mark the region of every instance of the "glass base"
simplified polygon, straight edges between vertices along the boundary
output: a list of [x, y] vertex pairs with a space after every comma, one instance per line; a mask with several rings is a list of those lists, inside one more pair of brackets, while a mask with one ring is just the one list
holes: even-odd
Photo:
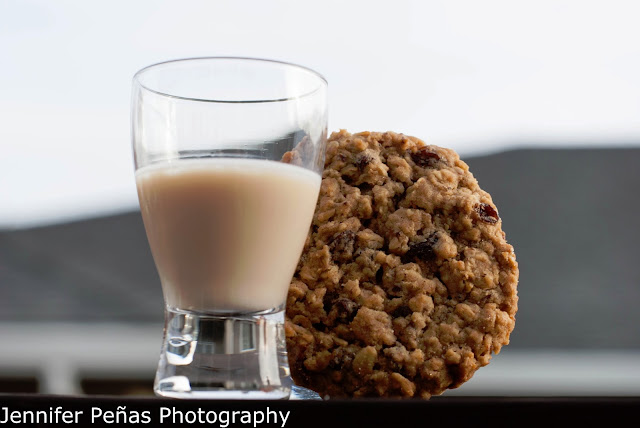
[[322, 399], [319, 394], [312, 390], [295, 385], [293, 384], [290, 397], [291, 400], [320, 400]]
[[321, 399], [312, 391], [293, 385], [290, 377], [284, 332], [284, 311], [241, 315], [219, 316], [167, 309], [165, 313], [165, 326], [163, 344], [154, 386], [155, 394], [164, 397], [198, 399]]

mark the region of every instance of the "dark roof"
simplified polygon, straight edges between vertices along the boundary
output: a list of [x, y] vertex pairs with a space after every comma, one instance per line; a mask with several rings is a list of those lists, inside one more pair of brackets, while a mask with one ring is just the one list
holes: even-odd
[[163, 305], [159, 282], [147, 242], [143, 224], [139, 211], [124, 214], [38, 228], [11, 231], [0, 233], [0, 320], [28, 321], [162, 321]]
[[470, 168], [483, 188], [490, 193], [499, 210], [507, 240], [514, 246], [520, 270], [519, 306], [511, 345], [527, 347], [577, 347], [640, 348], [640, 269], [638, 245], [640, 241], [640, 230], [638, 226], [640, 174], [640, 149], [590, 149], [550, 150], [518, 150], [468, 160]]
[[[638, 197], [640, 149], [556, 149], [517, 150], [466, 159], [482, 188], [491, 193], [499, 211], [508, 240], [515, 248], [521, 272], [519, 288], [519, 309], [511, 347], [543, 347], [640, 348], [640, 280], [639, 255], [640, 229], [637, 225], [640, 202]], [[0, 321], [161, 322], [163, 307], [159, 282], [149, 251], [139, 211], [124, 214], [38, 228], [0, 232]]]

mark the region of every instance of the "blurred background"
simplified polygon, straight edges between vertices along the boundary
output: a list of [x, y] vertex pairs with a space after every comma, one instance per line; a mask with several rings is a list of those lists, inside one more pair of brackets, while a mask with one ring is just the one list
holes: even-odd
[[640, 158], [640, 3], [633, 1], [469, 1], [168, 1], [63, 1], [0, 0], [0, 392], [32, 392], [70, 394], [150, 394], [162, 333], [162, 296], [137, 206], [130, 141], [129, 104], [132, 74], [153, 62], [196, 56], [253, 56], [295, 62], [317, 70], [328, 79], [330, 94], [329, 130], [394, 130], [457, 150], [498, 206], [508, 241], [514, 245], [521, 270], [519, 310], [511, 344], [463, 386], [445, 395], [531, 396], [640, 395], [640, 271], [638, 267]]

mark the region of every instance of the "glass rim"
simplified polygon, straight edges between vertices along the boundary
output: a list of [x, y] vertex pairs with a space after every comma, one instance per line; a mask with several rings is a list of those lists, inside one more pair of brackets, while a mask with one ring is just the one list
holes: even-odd
[[[293, 63], [284, 61], [263, 58], [251, 57], [229, 56], [205, 56], [201, 57], [191, 57], [168, 60], [155, 63], [147, 66], [139, 70], [134, 74], [133, 79], [134, 83], [146, 90], [161, 96], [181, 100], [210, 103], [229, 104], [245, 104], [268, 103], [282, 102], [305, 98], [312, 95], [328, 85], [326, 78], [318, 72], [308, 67]], [[309, 92], [304, 93], [300, 95], [282, 98], [264, 99], [232, 100], [223, 100], [191, 97], [176, 95], [150, 88], [142, 83], [141, 78], [142, 74], [159, 67], [176, 63], [185, 63], [193, 61], [202, 61], [204, 60], [234, 60], [246, 62], [252, 62], [277, 65], [295, 68], [309, 73], [318, 78], [321, 83], [318, 87]]]

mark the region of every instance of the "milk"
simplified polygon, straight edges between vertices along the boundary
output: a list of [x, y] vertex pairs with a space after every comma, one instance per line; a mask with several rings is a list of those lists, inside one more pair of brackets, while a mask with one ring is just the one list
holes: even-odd
[[172, 161], [140, 168], [135, 174], [142, 215], [150, 246], [162, 284], [166, 304], [173, 309], [210, 313], [255, 312], [282, 306], [304, 244], [314, 211], [322, 178], [318, 174], [300, 167], [274, 161], [250, 159], [209, 158]]

